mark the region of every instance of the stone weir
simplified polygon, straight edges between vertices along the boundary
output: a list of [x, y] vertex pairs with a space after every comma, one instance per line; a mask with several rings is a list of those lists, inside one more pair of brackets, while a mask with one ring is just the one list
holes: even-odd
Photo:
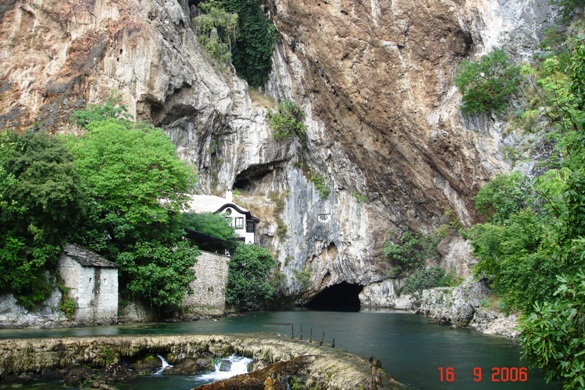
[[[58, 339], [14, 339], [0, 340], [0, 383], [22, 378], [60, 374], [62, 378], [74, 371], [79, 378], [77, 384], [89, 381], [99, 382], [91, 384], [109, 388], [117, 382], [130, 380], [132, 375], [106, 375], [120, 371], [140, 372], [150, 361], [152, 370], [161, 362], [152, 356], [161, 355], [176, 369], [182, 366], [182, 373], [192, 374], [205, 367], [205, 361], [209, 365], [215, 359], [235, 354], [253, 359], [252, 372], [205, 386], [199, 389], [285, 389], [294, 384], [300, 389], [399, 389], [404, 387], [380, 368], [379, 360], [372, 358], [368, 360], [314, 341], [310, 342], [277, 335], [253, 334], [214, 335], [148, 335], [62, 338]], [[99, 369], [100, 376], [95, 380]]]

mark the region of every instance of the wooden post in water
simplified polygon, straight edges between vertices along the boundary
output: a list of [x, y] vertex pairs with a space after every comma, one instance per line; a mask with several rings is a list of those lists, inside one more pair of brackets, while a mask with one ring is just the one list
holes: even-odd
[[303, 340], [303, 332], [302, 323], [300, 326], [300, 340]]
[[294, 339], [294, 323], [291, 322], [291, 339]]
[[313, 340], [312, 339], [312, 328], [310, 328], [310, 334], [309, 341], [311, 344]]
[[323, 344], [325, 333], [325, 331], [323, 331], [322, 338], [321, 338], [319, 346], [322, 346]]
[[335, 338], [333, 338], [332, 344], [332, 348], [335, 348]]

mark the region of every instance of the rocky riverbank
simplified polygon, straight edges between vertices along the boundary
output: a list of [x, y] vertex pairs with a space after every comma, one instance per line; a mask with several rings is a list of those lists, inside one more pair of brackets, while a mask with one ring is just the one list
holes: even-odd
[[404, 387], [381, 369], [377, 358], [368, 360], [330, 347], [277, 335], [257, 334], [232, 335], [117, 336], [46, 339], [0, 340], [0, 383], [31, 381], [37, 378], [65, 379], [66, 383], [77, 387], [82, 384], [105, 388], [115, 388], [117, 383], [130, 381], [137, 373], [151, 372], [159, 362], [153, 356], [158, 353], [175, 366], [176, 373], [192, 374], [210, 368], [211, 359], [235, 354], [252, 358], [254, 372], [233, 378], [207, 388], [253, 389], [258, 387], [274, 389], [283, 388], [294, 383], [298, 389], [312, 388], [323, 389], [335, 388], [350, 389], [398, 389]]
[[457, 287], [446, 287], [423, 290], [419, 297], [415, 298], [417, 302], [417, 312], [430, 318], [432, 322], [455, 327], [468, 327], [487, 334], [495, 334], [510, 337], [516, 337], [520, 334], [517, 329], [518, 323], [518, 317], [514, 314], [506, 314], [489, 305], [491, 292], [482, 281], [476, 281], [470, 277]]

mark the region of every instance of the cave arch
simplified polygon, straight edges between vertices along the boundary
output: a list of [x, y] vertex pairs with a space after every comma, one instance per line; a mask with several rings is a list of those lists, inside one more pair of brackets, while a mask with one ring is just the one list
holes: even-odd
[[323, 310], [354, 311], [359, 311], [361, 306], [359, 298], [359, 295], [363, 289], [363, 286], [358, 284], [351, 284], [346, 281], [327, 287], [311, 299], [305, 306], [310, 309]]

